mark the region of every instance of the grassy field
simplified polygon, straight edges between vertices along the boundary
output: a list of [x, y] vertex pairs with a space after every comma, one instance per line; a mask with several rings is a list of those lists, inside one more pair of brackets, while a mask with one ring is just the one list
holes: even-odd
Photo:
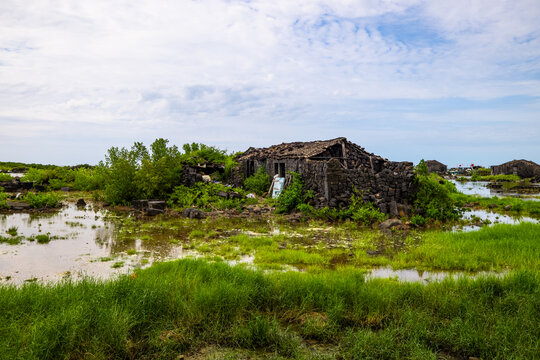
[[518, 225], [498, 224], [470, 232], [444, 232], [439, 230], [415, 231], [408, 233], [399, 233], [389, 236], [373, 230], [352, 231], [353, 236], [343, 228], [334, 228], [323, 237], [318, 234], [306, 232], [302, 233], [300, 228], [289, 234], [253, 236], [243, 234], [225, 238], [199, 237], [193, 238], [184, 246], [214, 257], [218, 256], [226, 260], [234, 260], [250, 254], [255, 265], [265, 269], [279, 269], [281, 265], [291, 265], [303, 270], [312, 271], [349, 267], [364, 269], [381, 266], [390, 266], [397, 269], [411, 268], [421, 270], [472, 271], [503, 271], [513, 269], [540, 270], [540, 224], [522, 223]]
[[540, 275], [536, 272], [524, 271], [514, 272], [503, 278], [483, 277], [474, 280], [465, 278], [426, 285], [397, 283], [390, 280], [377, 280], [365, 282], [362, 273], [353, 270], [329, 271], [316, 274], [291, 272], [265, 273], [219, 263], [190, 260], [158, 264], [148, 269], [111, 281], [102, 282], [91, 280], [50, 286], [31, 284], [20, 287], [0, 286], [0, 353], [5, 358], [57, 359], [62, 358], [110, 358], [175, 359], [181, 354], [191, 355], [203, 352], [206, 358], [235, 358], [256, 355], [260, 358], [335, 359], [458, 359], [473, 356], [484, 359], [535, 359], [540, 353]]

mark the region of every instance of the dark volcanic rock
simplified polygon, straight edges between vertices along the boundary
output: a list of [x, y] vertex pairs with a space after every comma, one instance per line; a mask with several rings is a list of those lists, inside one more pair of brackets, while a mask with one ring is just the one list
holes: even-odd
[[183, 212], [183, 216], [187, 218], [194, 219], [202, 219], [206, 218], [206, 216], [203, 211], [200, 210], [196, 208], [185, 208]]

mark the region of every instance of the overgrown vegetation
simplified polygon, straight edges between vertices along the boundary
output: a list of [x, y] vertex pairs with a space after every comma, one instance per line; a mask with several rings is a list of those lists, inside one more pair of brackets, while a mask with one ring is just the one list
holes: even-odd
[[299, 174], [295, 172], [291, 172], [292, 178], [291, 182], [288, 186], [283, 189], [277, 200], [276, 213], [289, 213], [297, 208], [301, 205], [307, 203], [307, 200], [313, 197], [313, 194], [309, 191], [304, 190], [304, 184], [303, 180]]
[[50, 192], [52, 193], [37, 193], [29, 192], [21, 198], [22, 200], [28, 203], [32, 207], [37, 209], [44, 208], [55, 208], [60, 206], [60, 201], [61, 197], [56, 193]]
[[0, 173], [0, 182], [7, 182], [13, 180], [13, 177], [9, 174], [4, 173]]
[[28, 284], [21, 287], [0, 286], [0, 349], [6, 358], [175, 358], [182, 354], [194, 354], [211, 344], [240, 351], [255, 350], [262, 357], [305, 359], [309, 358], [374, 359], [437, 359], [451, 354], [457, 358], [476, 357], [486, 359], [531, 359], [537, 356], [540, 331], [537, 320], [540, 316], [540, 276], [535, 272], [516, 272], [503, 278], [485, 277], [473, 280], [465, 278], [426, 285], [397, 283], [389, 280], [364, 281], [361, 272], [350, 270], [306, 274], [290, 272], [266, 274], [218, 263], [211, 264], [201, 261], [184, 260], [158, 264], [148, 269], [108, 282], [87, 279], [77, 283], [67, 282], [57, 285]]
[[290, 185], [283, 190], [277, 200], [276, 213], [289, 213], [294, 210], [298, 210], [307, 218], [335, 221], [336, 220], [344, 220], [349, 219], [363, 224], [368, 225], [385, 220], [387, 216], [378, 209], [374, 207], [372, 203], [364, 202], [360, 194], [355, 191], [350, 200], [350, 204], [345, 208], [333, 208], [325, 207], [316, 209], [308, 203], [313, 196], [312, 191], [306, 191], [301, 176], [297, 173], [292, 172], [292, 180]]
[[435, 173], [430, 173], [423, 159], [417, 166], [415, 172], [417, 187], [417, 191], [414, 196], [413, 203], [416, 212], [420, 215], [429, 220], [452, 221], [459, 219], [461, 216], [461, 211], [451, 194], [457, 193], [455, 186]]
[[269, 188], [271, 184], [271, 179], [264, 168], [262, 166], [258, 168], [256, 173], [249, 177], [245, 179], [243, 185], [244, 189], [248, 192], [252, 192], [260, 196], [268, 192]]
[[244, 190], [230, 187], [217, 183], [210, 183], [200, 182], [191, 187], [182, 185], [175, 187], [168, 201], [170, 207], [175, 207], [181, 209], [194, 206], [204, 210], [220, 210], [238, 208], [240, 211], [243, 204], [253, 204], [257, 203], [257, 199], [252, 199], [246, 198]]
[[0, 187], [0, 209], [5, 209], [9, 208], [8, 203], [7, 205], [7, 200], [9, 196], [8, 194], [4, 192], [2, 187]]

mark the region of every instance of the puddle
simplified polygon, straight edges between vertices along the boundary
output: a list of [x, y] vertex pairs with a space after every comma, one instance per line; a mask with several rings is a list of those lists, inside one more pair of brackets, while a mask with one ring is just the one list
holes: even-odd
[[371, 272], [366, 275], [366, 280], [394, 278], [401, 282], [416, 282], [426, 284], [432, 282], [442, 281], [447, 278], [472, 277], [479, 277], [489, 275], [493, 275], [501, 277], [505, 275], [505, 273], [488, 272], [479, 272], [474, 274], [462, 272], [448, 272], [442, 271], [438, 272], [422, 271], [411, 269], [407, 269], [395, 270], [390, 267], [372, 269]]
[[490, 182], [484, 181], [477, 181], [461, 182], [454, 180], [450, 180], [455, 186], [458, 191], [467, 195], [477, 195], [483, 197], [491, 197], [495, 196], [500, 197], [515, 197], [530, 201], [540, 201], [540, 197], [527, 194], [520, 194], [516, 192], [511, 192], [498, 189], [489, 188], [487, 187]]
[[456, 226], [451, 230], [456, 231], [474, 231], [479, 229], [483, 226], [490, 226], [496, 224], [510, 224], [515, 225], [524, 222], [540, 223], [538, 219], [527, 217], [514, 217], [502, 214], [492, 212], [485, 210], [470, 210], [472, 211], [467, 211], [463, 214], [462, 219], [467, 220], [478, 220], [475, 224], [460, 226], [461, 225]]
[[[0, 215], [0, 236], [9, 237], [5, 231], [14, 225], [17, 229], [17, 235], [22, 237], [20, 244], [14, 245], [0, 242], [0, 282], [19, 284], [32, 279], [46, 282], [57, 281], [67, 277], [77, 279], [83, 276], [90, 276], [100, 278], [107, 278], [115, 274], [128, 272], [138, 267], [149, 267], [153, 262], [176, 259], [196, 255], [195, 251], [184, 249], [181, 243], [172, 244], [169, 237], [153, 236], [148, 242], [137, 236], [126, 236], [121, 226], [114, 222], [115, 216], [104, 210], [95, 210], [90, 207], [79, 209], [74, 204], [69, 204], [56, 213], [48, 214], [27, 214], [23, 213]], [[47, 233], [57, 238], [45, 244], [41, 244], [36, 241], [29, 241], [28, 238]]]

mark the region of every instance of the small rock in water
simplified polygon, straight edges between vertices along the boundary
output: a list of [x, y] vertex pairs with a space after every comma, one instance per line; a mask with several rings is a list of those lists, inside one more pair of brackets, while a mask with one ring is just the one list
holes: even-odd
[[77, 207], [85, 207], [86, 205], [86, 204], [85, 200], [81, 198], [80, 200], [79, 198], [76, 204]]

